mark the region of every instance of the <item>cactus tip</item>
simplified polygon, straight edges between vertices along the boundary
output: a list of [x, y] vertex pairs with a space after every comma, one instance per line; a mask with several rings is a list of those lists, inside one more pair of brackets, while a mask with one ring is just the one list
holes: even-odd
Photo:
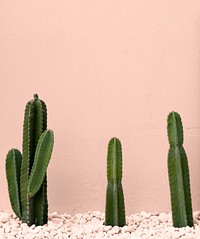
[[113, 137], [110, 139], [110, 143], [111, 141], [115, 142], [119, 139], [117, 137]]
[[34, 94], [34, 100], [37, 100], [39, 98], [38, 95], [39, 94]]

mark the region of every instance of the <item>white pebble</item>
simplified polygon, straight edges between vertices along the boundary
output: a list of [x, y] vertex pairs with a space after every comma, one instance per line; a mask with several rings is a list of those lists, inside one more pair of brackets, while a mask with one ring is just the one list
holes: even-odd
[[160, 213], [159, 218], [160, 222], [163, 222], [161, 223], [166, 222], [168, 221], [168, 217], [167, 217], [166, 213]]
[[200, 211], [196, 211], [193, 213], [193, 217], [195, 217], [198, 221], [200, 218]]
[[188, 239], [194, 239], [195, 237], [195, 235], [191, 233], [186, 233], [185, 237]]
[[112, 226], [104, 226], [104, 231], [107, 232], [112, 229]]

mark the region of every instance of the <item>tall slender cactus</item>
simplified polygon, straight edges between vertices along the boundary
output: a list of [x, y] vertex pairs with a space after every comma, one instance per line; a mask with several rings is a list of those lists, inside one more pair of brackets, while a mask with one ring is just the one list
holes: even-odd
[[52, 152], [54, 139], [52, 130], [47, 130], [47, 111], [45, 103], [39, 99], [37, 93], [33, 99], [26, 104], [23, 128], [23, 155], [18, 150], [14, 149], [9, 151], [6, 160], [6, 170], [9, 194], [10, 199], [13, 210], [17, 216], [29, 225], [35, 224], [40, 225], [47, 223], [48, 215], [47, 186], [46, 171]]
[[114, 226], [116, 225], [121, 227], [125, 225], [125, 213], [124, 198], [121, 180], [122, 180], [122, 152], [120, 140], [116, 138], [112, 138], [109, 142], [108, 148], [107, 163], [107, 178], [108, 182], [106, 196], [106, 200], [105, 221], [105, 225], [109, 225]]
[[171, 203], [173, 223], [173, 227], [183, 227], [188, 226], [192, 227], [193, 225], [192, 204], [191, 200], [190, 183], [189, 169], [187, 157], [184, 149], [182, 145], [183, 143], [183, 130], [181, 118], [179, 114], [175, 112], [171, 112], [168, 116], [168, 127], [167, 125], [168, 132], [168, 136], [170, 147], [168, 155], [168, 168], [169, 182], [171, 198]]

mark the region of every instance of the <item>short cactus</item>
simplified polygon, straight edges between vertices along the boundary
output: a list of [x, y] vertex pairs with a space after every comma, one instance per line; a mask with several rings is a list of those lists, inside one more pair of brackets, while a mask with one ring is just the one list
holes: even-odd
[[183, 227], [188, 226], [193, 227], [193, 220], [192, 207], [190, 187], [190, 180], [188, 162], [186, 154], [184, 149], [182, 145], [183, 143], [183, 129], [180, 115], [175, 112], [171, 112], [168, 116], [168, 135], [170, 147], [168, 154], [168, 170], [169, 182], [171, 198], [171, 202], [173, 225], [175, 227]]
[[47, 111], [45, 103], [39, 99], [37, 95], [34, 95], [34, 99], [28, 102], [25, 110], [23, 130], [23, 153], [22, 155], [18, 149], [12, 149], [8, 152], [6, 160], [6, 174], [7, 178], [9, 195], [12, 208], [15, 213], [22, 221], [30, 226], [33, 224], [40, 225], [47, 223], [48, 217], [47, 185], [46, 172], [48, 164], [52, 154], [54, 139], [53, 133], [51, 130], [47, 130]]
[[124, 226], [126, 222], [125, 217], [125, 213], [124, 198], [121, 180], [122, 180], [122, 150], [120, 141], [116, 138], [112, 138], [109, 143], [108, 147], [107, 164], [107, 181], [108, 179], [106, 198], [105, 220], [105, 225], [118, 226], [122, 227]]

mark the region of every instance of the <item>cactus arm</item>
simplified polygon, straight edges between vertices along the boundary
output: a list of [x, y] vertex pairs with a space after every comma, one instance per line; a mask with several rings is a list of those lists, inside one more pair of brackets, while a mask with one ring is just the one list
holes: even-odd
[[123, 226], [125, 225], [125, 214], [124, 199], [121, 181], [122, 179], [122, 154], [121, 145], [120, 141], [116, 138], [112, 138], [109, 143], [108, 147], [107, 168], [107, 178], [108, 182], [106, 196], [106, 210], [105, 221], [105, 225], [109, 225], [116, 226], [114, 225]]
[[17, 217], [21, 218], [21, 214], [20, 195], [20, 172], [21, 168], [22, 156], [19, 150], [15, 149], [13, 149], [9, 151], [6, 158], [6, 173], [8, 185], [9, 196], [12, 208], [15, 213]]
[[189, 226], [192, 227], [193, 225], [193, 221], [192, 204], [191, 200], [190, 183], [189, 168], [188, 163], [187, 156], [183, 147], [180, 147], [181, 163], [183, 175], [183, 180], [185, 196], [186, 211], [187, 221]]
[[173, 226], [176, 227], [183, 227], [187, 226], [186, 210], [185, 203], [184, 192], [183, 181], [183, 177], [181, 167], [181, 163], [180, 154], [178, 149], [171, 146], [168, 155], [168, 171], [170, 188], [171, 198], [172, 215], [173, 219]]
[[47, 168], [49, 162], [51, 157], [53, 146], [54, 140], [53, 133], [51, 130], [47, 130], [43, 132], [38, 142], [38, 144], [36, 150], [34, 162], [31, 172], [29, 180], [28, 190], [28, 194], [31, 198], [32, 197], [37, 193], [41, 186], [43, 182]]
[[22, 217], [22, 222], [26, 222], [27, 218], [27, 204], [28, 206], [27, 197], [27, 193], [28, 181], [31, 165], [32, 167], [34, 156], [34, 147], [35, 149], [34, 140], [34, 133], [35, 107], [35, 102], [32, 100], [27, 103], [25, 110], [24, 122], [23, 129], [23, 150], [22, 165], [21, 170], [20, 191], [21, 197]]

